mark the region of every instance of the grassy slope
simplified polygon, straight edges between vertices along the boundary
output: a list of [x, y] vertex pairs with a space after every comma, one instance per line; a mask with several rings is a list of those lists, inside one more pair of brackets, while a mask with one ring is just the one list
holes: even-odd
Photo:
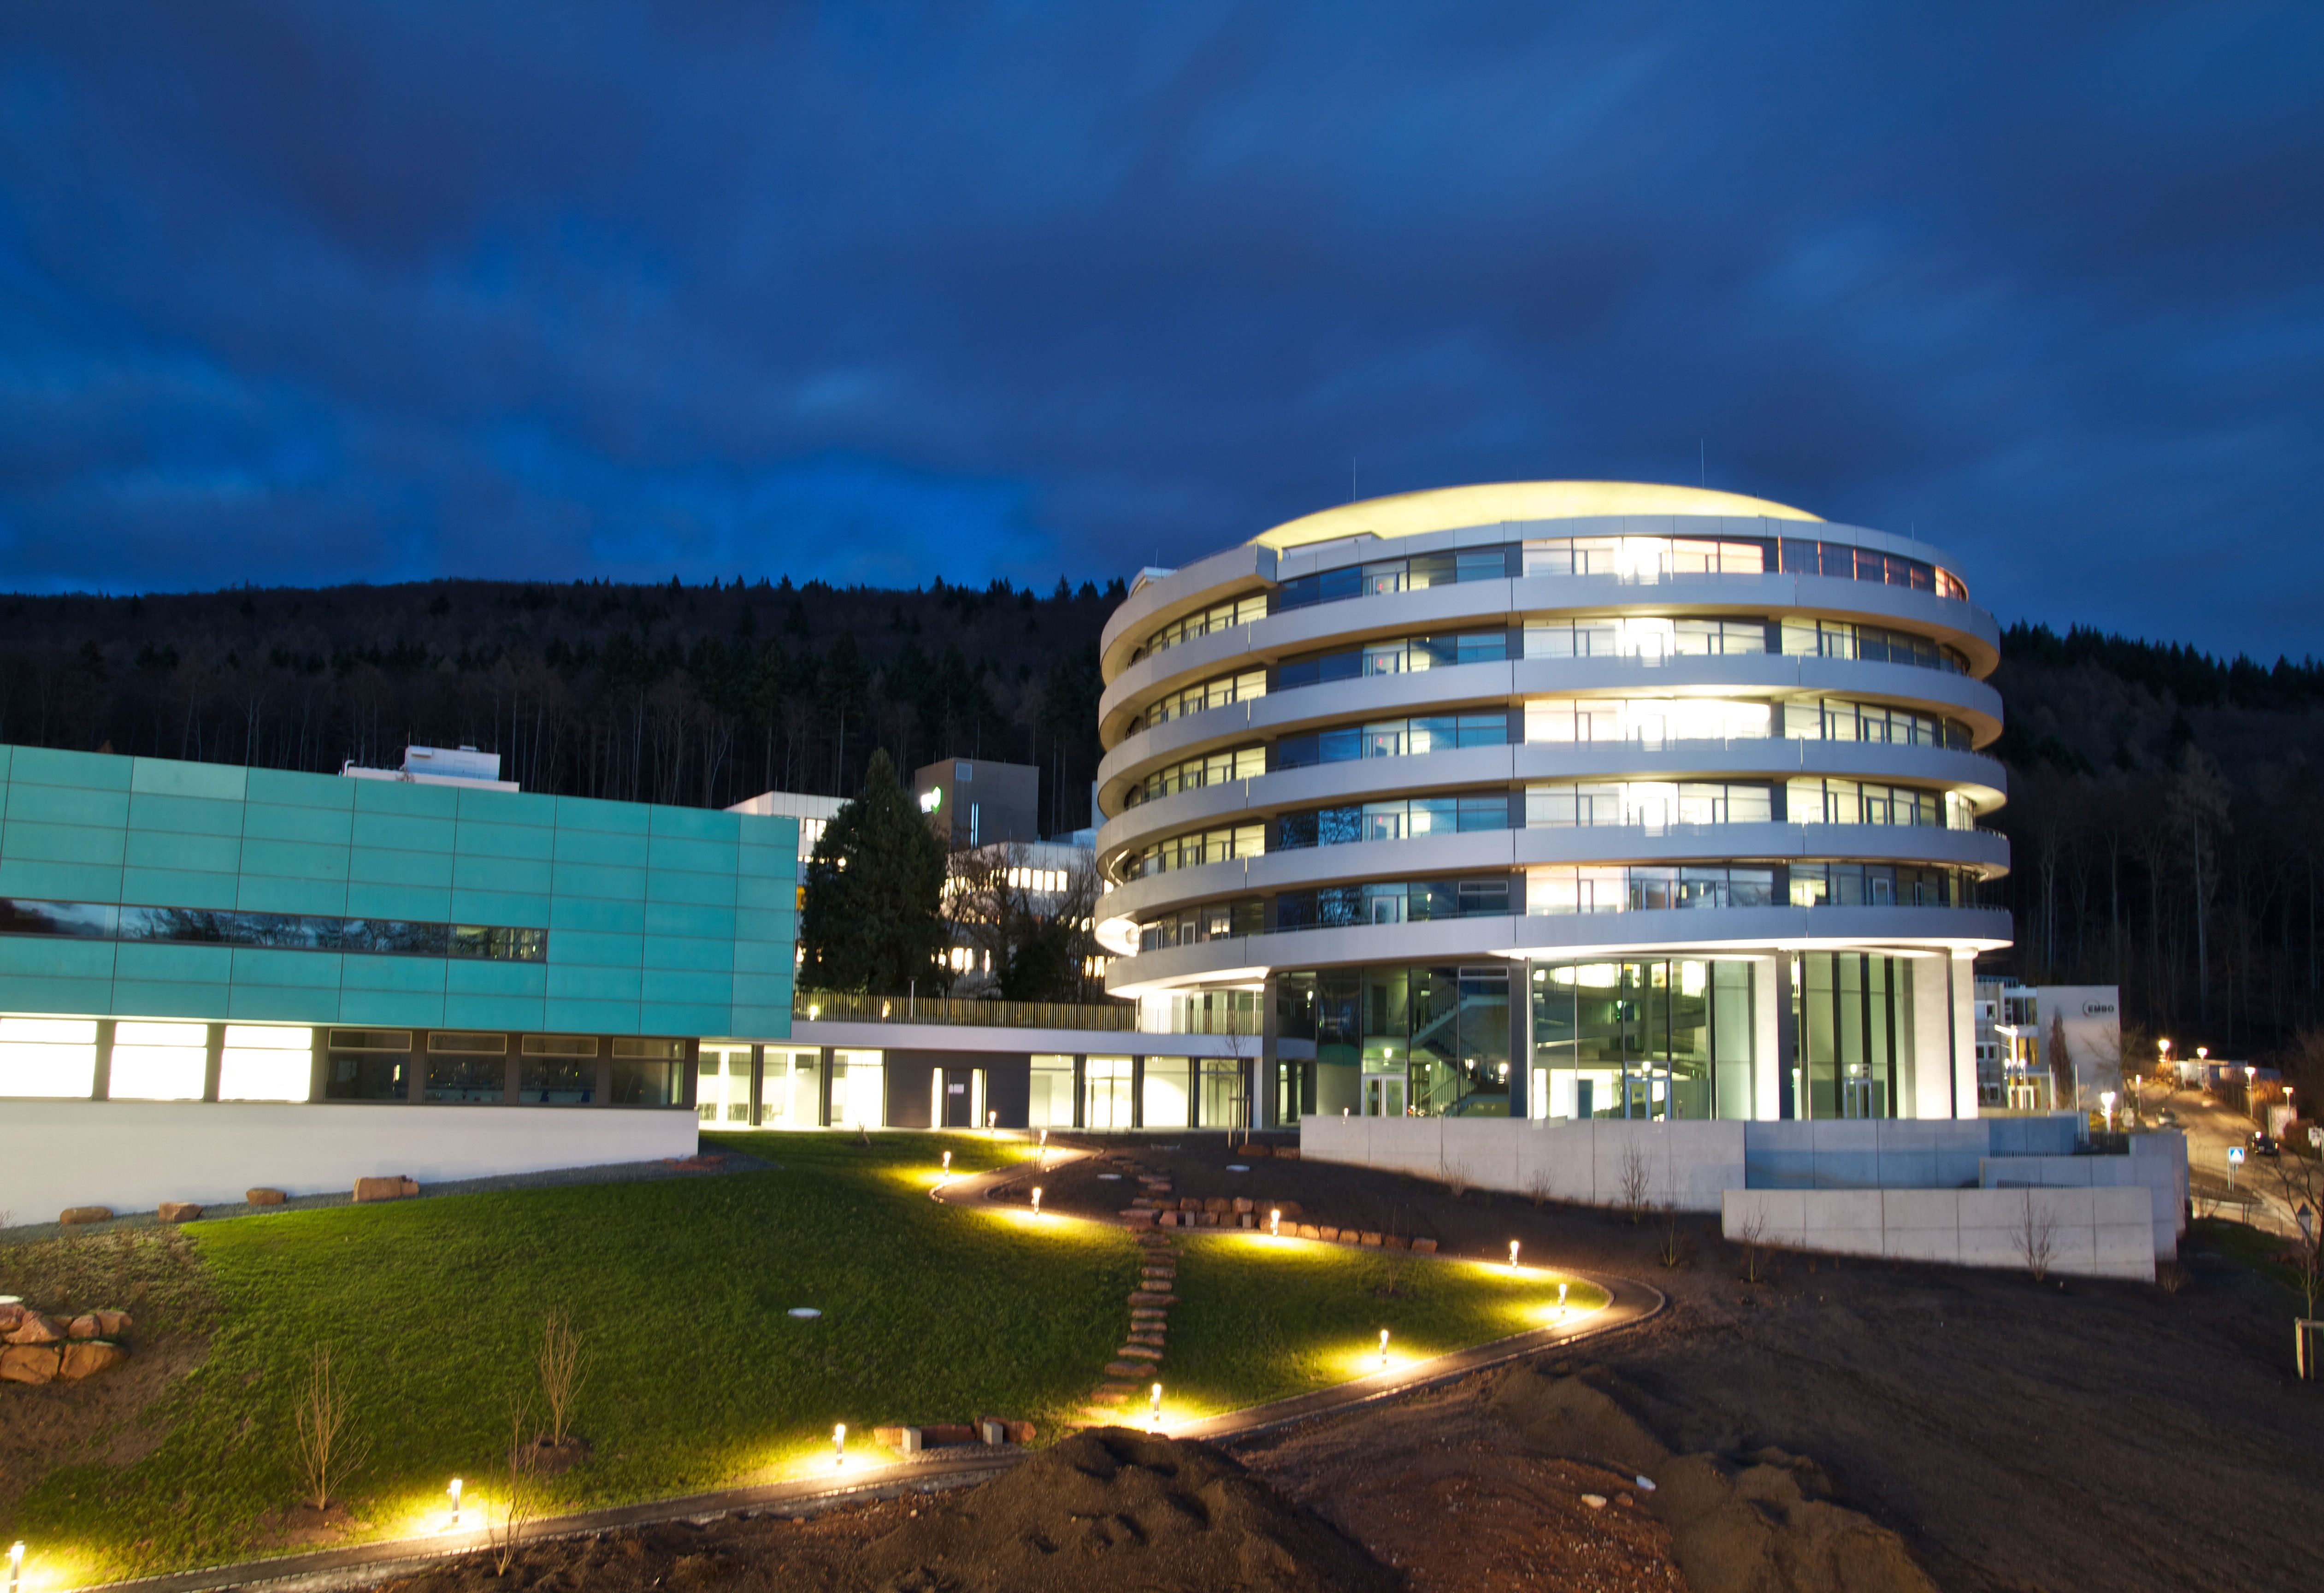
[[[439, 1514], [447, 1478], [489, 1479], [506, 1444], [508, 1399], [535, 1394], [532, 1353], [546, 1310], [566, 1308], [586, 1333], [595, 1363], [577, 1415], [595, 1456], [557, 1484], [563, 1504], [606, 1503], [734, 1485], [827, 1445], [831, 1424], [964, 1420], [981, 1411], [1051, 1419], [1089, 1389], [1119, 1336], [1136, 1266], [1130, 1241], [1111, 1230], [949, 1211], [918, 1197], [936, 1141], [889, 1134], [868, 1150], [839, 1136], [752, 1141], [782, 1170], [683, 1181], [520, 1191], [247, 1218], [191, 1229], [226, 1308], [208, 1363], [161, 1404], [171, 1431], [154, 1454], [118, 1474], [88, 1466], [54, 1471], [25, 1498], [18, 1530], [30, 1538], [85, 1545], [84, 1571], [204, 1562], [249, 1551], [262, 1514], [290, 1502], [293, 1489], [283, 1438], [311, 1346], [329, 1345], [353, 1384], [370, 1460], [351, 1491], [358, 1514], [380, 1533], [410, 1531]], [[968, 1171], [1001, 1151], [954, 1136], [954, 1170]], [[783, 1313], [796, 1304], [821, 1307], [821, 1322], [798, 1323]]]
[[[1529, 1267], [1518, 1272], [1478, 1263], [1415, 1257], [1406, 1254], [1269, 1238], [1256, 1233], [1197, 1233], [1178, 1241], [1177, 1305], [1171, 1314], [1165, 1399], [1172, 1409], [1188, 1414], [1208, 1413], [1311, 1391], [1378, 1369], [1379, 1330], [1391, 1331], [1390, 1354], [1397, 1361], [1441, 1354], [1553, 1323], [1560, 1274]], [[1608, 1303], [1602, 1290], [1570, 1280], [1569, 1306], [1577, 1312]]]

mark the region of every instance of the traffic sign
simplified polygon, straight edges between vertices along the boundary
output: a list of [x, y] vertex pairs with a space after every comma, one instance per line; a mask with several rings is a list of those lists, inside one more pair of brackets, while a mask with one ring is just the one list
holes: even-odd
[[2227, 1152], [2227, 1159], [2230, 1165], [2242, 1165], [2246, 1159], [2246, 1149], [2241, 1146], [2231, 1146]]

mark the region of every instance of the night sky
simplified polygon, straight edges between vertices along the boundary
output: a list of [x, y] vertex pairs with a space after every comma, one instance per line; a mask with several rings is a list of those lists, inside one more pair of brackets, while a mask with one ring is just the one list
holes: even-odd
[[1350, 495], [1524, 476], [1697, 481], [1938, 541], [1996, 613], [2293, 657], [2324, 649], [2324, 6], [1834, 5], [927, 6], [29, 3], [0, 14], [0, 587], [119, 591], [438, 576], [810, 577], [876, 584], [1104, 577], [1187, 559]]

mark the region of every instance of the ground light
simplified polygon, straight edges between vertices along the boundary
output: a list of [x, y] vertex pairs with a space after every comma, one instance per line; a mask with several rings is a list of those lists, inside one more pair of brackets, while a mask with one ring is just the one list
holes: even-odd
[[835, 1450], [835, 1469], [844, 1466], [846, 1428], [844, 1423], [835, 1425], [833, 1435]]
[[1520, 1242], [1513, 1239], [1509, 1245], [1509, 1257], [1508, 1265], [1513, 1271], [1517, 1266], [1520, 1249]]
[[942, 1152], [941, 1176], [948, 1180], [952, 1153], [949, 1149]]
[[1388, 1350], [1390, 1335], [1389, 1329], [1382, 1328], [1379, 1332], [1379, 1364], [1384, 1369], [1388, 1363]]
[[1561, 1313], [1566, 1309], [1568, 1291], [1569, 1285], [1562, 1281], [1558, 1285], [1558, 1306]]
[[1032, 1215], [1037, 1218], [1039, 1214], [1040, 1203], [1043, 1191], [1040, 1186], [1034, 1186], [1031, 1191], [1031, 1206]]
[[1271, 1238], [1279, 1238], [1281, 1213], [1279, 1209], [1270, 1211], [1269, 1231]]
[[448, 1490], [451, 1502], [450, 1526], [456, 1531], [460, 1525], [461, 1501], [463, 1486], [461, 1478], [456, 1478], [451, 1480]]
[[1157, 1382], [1153, 1385], [1151, 1389], [1150, 1419], [1153, 1429], [1159, 1431], [1161, 1413], [1162, 1385]]
[[[25, 1544], [21, 1541], [14, 1543], [9, 1552], [9, 1593], [18, 1593], [21, 1579], [22, 1567], [25, 1553]], [[1158, 1412], [1159, 1385], [1157, 1388], [1157, 1407]]]

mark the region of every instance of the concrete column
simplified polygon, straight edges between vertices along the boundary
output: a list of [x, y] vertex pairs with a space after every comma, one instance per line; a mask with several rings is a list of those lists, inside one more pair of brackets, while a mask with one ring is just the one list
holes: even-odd
[[755, 1044], [751, 1047], [752, 1064], [749, 1082], [750, 1101], [748, 1122], [752, 1128], [763, 1127], [764, 1062], [765, 1046]]
[[823, 1128], [831, 1126], [833, 1071], [835, 1063], [835, 1048], [826, 1046], [820, 1048], [817, 1087], [817, 1126]]
[[1076, 1129], [1086, 1128], [1086, 1094], [1087, 1056], [1084, 1054], [1076, 1054], [1073, 1060], [1073, 1104], [1072, 1125]]
[[[203, 1101], [213, 1102], [218, 1101], [222, 1073], [222, 1058], [225, 1025], [213, 1024], [207, 1027], [206, 1064]], [[413, 1100], [420, 1099], [419, 1083], [415, 1083]], [[110, 1048], [108, 1045], [106, 1058], [109, 1073]]]
[[1131, 1077], [1131, 1093], [1130, 1112], [1132, 1128], [1141, 1129], [1145, 1128], [1143, 1103], [1143, 1090], [1146, 1059], [1143, 1055], [1134, 1055], [1130, 1057]]
[[96, 1026], [96, 1055], [91, 1100], [105, 1100], [109, 1095], [109, 1078], [115, 1028], [115, 1020], [99, 1019]]

